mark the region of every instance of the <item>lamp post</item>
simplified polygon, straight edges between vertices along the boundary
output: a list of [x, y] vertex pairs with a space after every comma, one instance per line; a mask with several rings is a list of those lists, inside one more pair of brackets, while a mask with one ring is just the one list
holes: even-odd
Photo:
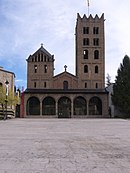
[[9, 83], [7, 79], [5, 83], [6, 87], [6, 95], [5, 104], [6, 112], [4, 116], [4, 120], [8, 119], [7, 118], [7, 105], [8, 99], [7, 101], [8, 95], [8, 87]]

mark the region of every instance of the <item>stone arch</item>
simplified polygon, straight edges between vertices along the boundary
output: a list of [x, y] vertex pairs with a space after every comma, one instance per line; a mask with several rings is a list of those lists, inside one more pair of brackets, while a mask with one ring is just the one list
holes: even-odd
[[26, 110], [27, 115], [40, 115], [40, 102], [38, 98], [33, 96], [34, 97], [30, 97], [27, 101]]
[[70, 118], [71, 116], [71, 102], [70, 98], [69, 98], [65, 96], [61, 97], [58, 101], [58, 118]]
[[87, 113], [87, 103], [85, 98], [81, 96], [79, 96], [75, 98], [74, 101], [74, 115], [86, 115]]
[[47, 97], [45, 97], [42, 102], [42, 115], [55, 115], [56, 113], [56, 103], [54, 98], [49, 96]]
[[102, 101], [99, 97], [96, 96], [92, 97], [89, 101], [89, 115], [102, 115]]

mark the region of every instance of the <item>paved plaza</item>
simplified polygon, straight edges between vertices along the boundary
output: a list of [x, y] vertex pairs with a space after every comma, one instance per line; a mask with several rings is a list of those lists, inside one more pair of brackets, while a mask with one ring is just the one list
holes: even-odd
[[112, 119], [12, 119], [4, 121], [2, 119], [0, 122], [0, 173], [130, 173], [130, 120]]

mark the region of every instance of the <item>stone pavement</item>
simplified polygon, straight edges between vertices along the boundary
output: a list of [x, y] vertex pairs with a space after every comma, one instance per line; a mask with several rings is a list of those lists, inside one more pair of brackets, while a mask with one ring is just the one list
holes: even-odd
[[130, 120], [112, 119], [10, 119], [12, 120], [0, 121], [0, 173], [130, 173]]

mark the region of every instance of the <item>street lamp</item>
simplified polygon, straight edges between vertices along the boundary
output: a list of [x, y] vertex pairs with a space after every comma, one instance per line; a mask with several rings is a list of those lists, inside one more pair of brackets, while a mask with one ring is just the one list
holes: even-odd
[[6, 112], [4, 116], [4, 120], [8, 119], [7, 118], [7, 105], [8, 99], [7, 101], [8, 93], [8, 87], [9, 83], [7, 79], [5, 83], [6, 87], [6, 97], [5, 102]]

